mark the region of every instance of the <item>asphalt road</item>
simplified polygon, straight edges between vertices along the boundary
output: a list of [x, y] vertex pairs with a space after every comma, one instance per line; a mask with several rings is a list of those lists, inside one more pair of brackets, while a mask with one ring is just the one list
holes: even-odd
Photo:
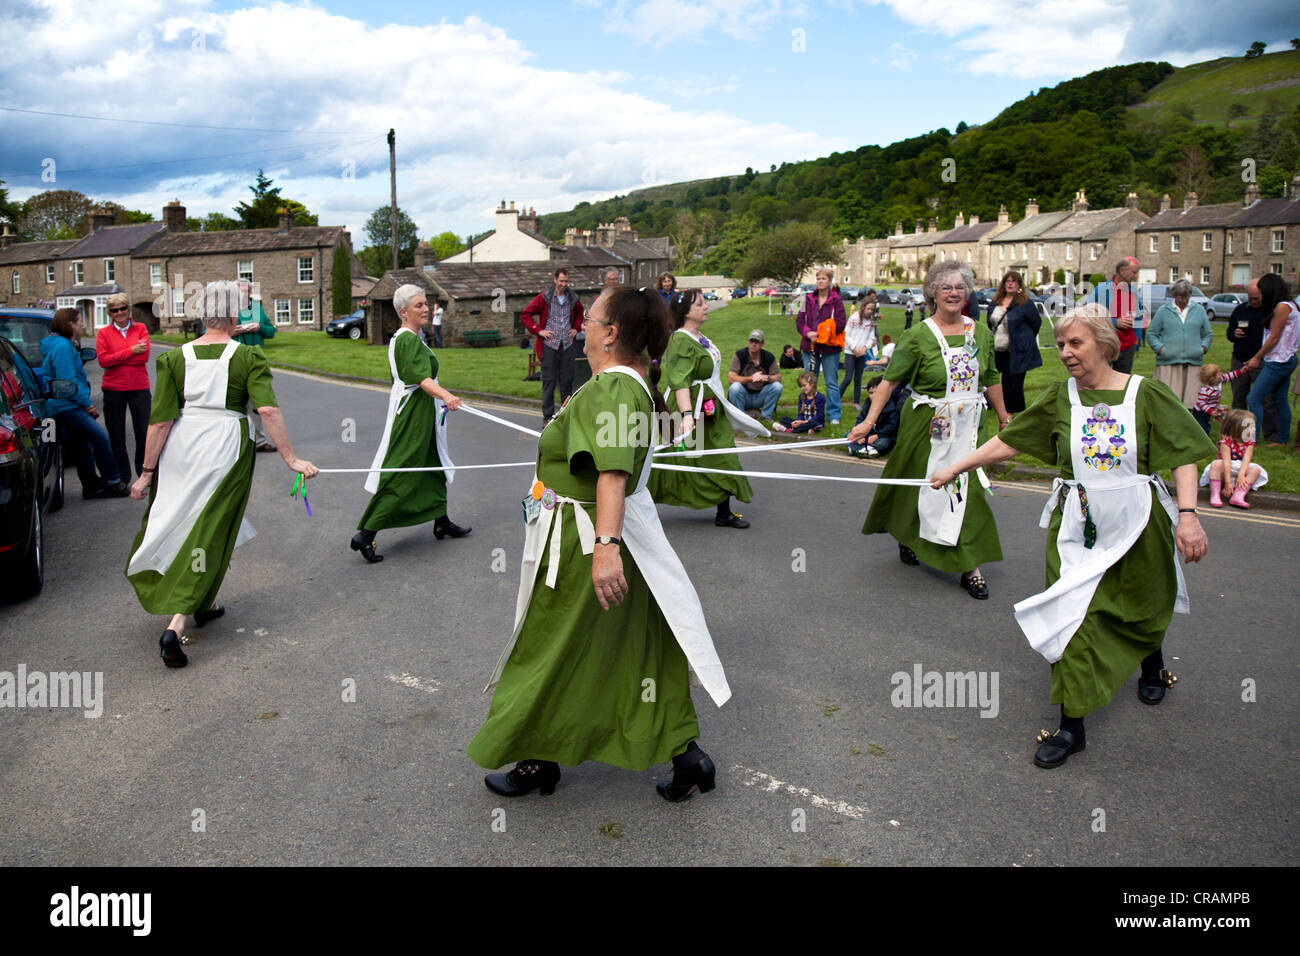
[[[750, 530], [714, 529], [710, 514], [661, 508], [667, 534], [695, 580], [735, 697], [720, 710], [697, 688], [703, 745], [719, 767], [717, 790], [671, 806], [653, 792], [668, 766], [640, 774], [595, 764], [567, 769], [555, 795], [508, 801], [489, 792], [464, 749], [488, 711], [482, 689], [510, 632], [522, 539], [518, 503], [529, 478], [526, 469], [462, 472], [450, 489], [451, 518], [474, 529], [469, 539], [435, 541], [428, 526], [380, 533], [384, 563], [369, 567], [346, 545], [366, 500], [359, 475], [323, 476], [310, 484], [312, 518], [288, 495], [291, 475], [276, 456], [260, 455], [247, 515], [260, 534], [237, 552], [223, 589], [226, 617], [193, 634], [189, 668], [167, 671], [157, 656], [163, 619], [143, 613], [121, 571], [144, 504], [127, 500], [83, 502], [71, 471], [67, 507], [48, 521], [49, 576], [39, 598], [0, 608], [0, 671], [102, 671], [103, 716], [56, 709], [0, 708], [0, 864], [692, 864], [1295, 865], [1296, 701], [1294, 575], [1300, 519], [1257, 511], [1206, 515], [1210, 557], [1186, 569], [1193, 614], [1174, 618], [1165, 658], [1181, 679], [1159, 708], [1139, 704], [1134, 675], [1107, 709], [1088, 717], [1088, 749], [1051, 773], [1032, 766], [1035, 732], [1056, 726], [1047, 666], [1027, 645], [1012, 619], [1012, 603], [1042, 588], [1044, 533], [1037, 525], [1045, 488], [1000, 485], [994, 505], [1007, 561], [984, 567], [993, 598], [974, 603], [951, 575], [900, 565], [892, 539], [857, 533], [872, 492], [859, 485], [756, 480]], [[368, 466], [383, 427], [384, 393], [277, 372], [276, 387], [298, 453], [324, 467]], [[997, 674], [996, 708], [893, 707], [894, 673], [927, 670]], [[452, 450], [458, 464], [532, 459], [535, 441], [497, 425], [452, 413]], [[747, 457], [752, 467], [857, 476], [878, 474], [870, 463], [790, 453]], [[1254, 681], [1256, 700], [1243, 702], [1243, 681]], [[536, 413], [509, 416], [536, 428]]]

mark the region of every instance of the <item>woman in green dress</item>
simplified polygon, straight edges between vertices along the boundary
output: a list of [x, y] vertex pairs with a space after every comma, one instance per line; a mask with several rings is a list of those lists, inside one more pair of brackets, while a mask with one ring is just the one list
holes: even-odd
[[[1003, 426], [1010, 420], [1004, 406], [1000, 378], [993, 361], [993, 338], [986, 325], [961, 315], [974, 286], [970, 271], [953, 260], [932, 266], [924, 281], [924, 295], [935, 314], [904, 334], [886, 368], [883, 382], [874, 390], [868, 415], [846, 436], [849, 443], [862, 442], [874, 427], [894, 390], [905, 382], [912, 390], [903, 407], [896, 445], [884, 468], [883, 477], [921, 479], [977, 447], [982, 406], [991, 404]], [[923, 562], [944, 572], [961, 573], [960, 584], [975, 599], [988, 599], [988, 589], [979, 564], [1002, 559], [995, 520], [986, 498], [982, 472], [978, 482], [963, 478], [952, 494], [913, 486], [880, 486], [875, 493], [861, 533], [889, 532], [898, 542], [900, 561], [911, 566]]]
[[[1176, 679], [1163, 667], [1162, 644], [1174, 611], [1188, 612], [1185, 586], [1174, 548], [1189, 562], [1199, 561], [1208, 552], [1208, 541], [1197, 516], [1197, 460], [1212, 457], [1216, 449], [1180, 401], [1163, 383], [1116, 371], [1109, 364], [1121, 349], [1105, 307], [1091, 305], [1069, 312], [1054, 328], [1059, 355], [1072, 378], [1051, 384], [1013, 423], [974, 452], [930, 476], [933, 487], [944, 487], [963, 472], [1026, 452], [1062, 470], [1040, 522], [1048, 528], [1046, 591], [1016, 604], [1016, 619], [1033, 647], [1052, 663], [1051, 703], [1061, 705], [1061, 726], [1054, 734], [1040, 733], [1034, 763], [1051, 770], [1085, 747], [1084, 716], [1106, 705], [1139, 665], [1138, 697], [1144, 704], [1159, 704]], [[1177, 500], [1177, 512], [1158, 473], [1172, 470]]]
[[[435, 353], [423, 344], [419, 334], [429, 322], [429, 308], [424, 290], [410, 283], [395, 289], [393, 301], [402, 323], [389, 342], [388, 354], [392, 383], [384, 432], [364, 488], [372, 495], [349, 545], [371, 564], [384, 560], [374, 547], [377, 530], [418, 525], [432, 520], [435, 538], [467, 536], [472, 529], [456, 525], [447, 517], [447, 484], [453, 480], [452, 463], [447, 453], [445, 412], [459, 408], [462, 401], [441, 387], [437, 380], [439, 364]], [[447, 467], [446, 471], [408, 472], [382, 472], [377, 469]]]
[[142, 472], [131, 489], [131, 497], [142, 500], [149, 491], [149, 502], [125, 570], [142, 606], [148, 613], [172, 615], [159, 643], [165, 665], [183, 668], [188, 660], [181, 647], [187, 614], [201, 627], [225, 613], [215, 602], [235, 547], [256, 534], [243, 518], [251, 486], [255, 455], [244, 410], [251, 401], [288, 468], [310, 479], [318, 473], [314, 465], [295, 456], [272, 387], [268, 364], [262, 351], [231, 341], [239, 306], [239, 290], [235, 282], [215, 282], [205, 288], [202, 314], [207, 333], [193, 342], [159, 356]]
[[560, 776], [559, 764], [576, 765], [590, 759], [637, 771], [671, 760], [674, 778], [657, 786], [660, 794], [673, 802], [713, 788], [716, 768], [695, 742], [700, 730], [690, 693], [688, 663], [720, 707], [730, 694], [693, 586], [665, 538], [646, 486], [655, 434], [656, 404], [644, 379], [650, 358], [662, 354], [668, 335], [665, 309], [656, 291], [617, 288], [598, 297], [584, 320], [585, 350], [593, 375], [564, 405], [539, 439], [536, 479], [524, 503], [526, 538], [513, 635], [493, 674], [495, 690], [487, 720], [465, 751], [478, 764], [491, 769], [518, 760], [512, 771], [486, 775], [485, 786], [503, 797], [553, 791]]
[[[700, 330], [707, 317], [707, 303], [699, 289], [673, 293], [668, 308], [673, 331], [657, 372], [652, 369], [651, 382], [656, 388], [662, 383], [666, 387], [669, 407], [676, 407], [681, 415], [681, 433], [690, 449], [735, 448], [734, 425], [756, 435], [769, 436], [767, 430], [728, 402], [720, 380], [720, 351]], [[697, 509], [716, 508], [715, 526], [746, 529], [751, 524], [731, 509], [732, 496], [743, 502], [752, 501], [753, 491], [745, 476], [654, 470], [648, 487], [655, 502]], [[724, 454], [688, 460], [691, 466], [742, 471], [737, 455]]]

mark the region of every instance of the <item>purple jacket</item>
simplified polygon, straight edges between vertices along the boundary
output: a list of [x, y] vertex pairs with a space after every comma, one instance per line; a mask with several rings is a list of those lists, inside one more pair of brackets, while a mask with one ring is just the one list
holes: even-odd
[[796, 321], [796, 327], [803, 337], [800, 346], [801, 351], [814, 351], [818, 354], [828, 354], [842, 351], [842, 347], [816, 343], [818, 325], [833, 317], [835, 319], [837, 335], [843, 333], [846, 325], [847, 319], [843, 303], [838, 293], [831, 289], [827, 298], [818, 310], [816, 292], [810, 293], [806, 296], [804, 306]]

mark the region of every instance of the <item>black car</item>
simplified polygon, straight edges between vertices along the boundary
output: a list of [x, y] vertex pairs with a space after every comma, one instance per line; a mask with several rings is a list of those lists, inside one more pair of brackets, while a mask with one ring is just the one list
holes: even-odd
[[45, 397], [34, 370], [13, 342], [0, 337], [0, 598], [21, 599], [35, 595], [43, 588], [44, 558], [43, 525], [45, 514], [59, 510], [63, 503], [63, 460], [61, 447], [46, 428]]
[[359, 309], [353, 313], [334, 319], [327, 324], [326, 329], [327, 334], [334, 337], [346, 337], [354, 341], [362, 339], [365, 334], [365, 309]]

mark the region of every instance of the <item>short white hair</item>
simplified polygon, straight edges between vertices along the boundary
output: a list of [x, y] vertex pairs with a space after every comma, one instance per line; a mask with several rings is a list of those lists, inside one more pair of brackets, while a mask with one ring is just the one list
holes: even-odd
[[416, 297], [425, 296], [427, 301], [427, 294], [425, 289], [413, 283], [407, 283], [398, 287], [393, 294], [393, 300], [394, 308], [400, 313], [407, 309]]
[[237, 282], [230, 280], [221, 280], [208, 283], [205, 287], [202, 301], [200, 305], [200, 316], [206, 328], [216, 328], [233, 324], [239, 313], [242, 305], [242, 293]]
[[930, 310], [934, 311], [936, 304], [936, 297], [939, 286], [944, 278], [953, 273], [957, 273], [961, 279], [965, 288], [966, 298], [970, 297], [974, 290], [974, 279], [972, 271], [967, 267], [956, 260], [948, 260], [933, 265], [927, 273], [923, 282], [923, 295]]

